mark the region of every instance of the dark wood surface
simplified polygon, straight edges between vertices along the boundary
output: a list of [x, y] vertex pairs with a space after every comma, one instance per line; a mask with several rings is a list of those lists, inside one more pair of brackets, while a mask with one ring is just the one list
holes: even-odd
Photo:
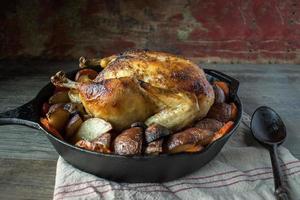
[[[58, 156], [42, 132], [21, 126], [13, 125], [7, 125], [0, 128], [0, 199], [52, 199], [55, 177], [56, 163]], [[241, 83], [239, 93], [244, 106], [244, 110], [250, 114], [260, 105], [267, 105], [275, 109], [282, 117], [287, 127], [288, 135], [287, 141], [283, 144], [298, 158], [300, 158], [300, 132], [297, 130], [300, 125], [300, 65], [259, 65], [239, 64], [237, 65], [202, 65], [205, 67], [220, 70], [238, 79]], [[42, 86], [48, 82], [50, 76], [60, 69], [69, 70], [77, 68], [77, 62], [49, 62], [33, 61], [25, 63], [5, 62], [0, 62], [0, 112], [15, 108], [25, 103], [33, 98]]]

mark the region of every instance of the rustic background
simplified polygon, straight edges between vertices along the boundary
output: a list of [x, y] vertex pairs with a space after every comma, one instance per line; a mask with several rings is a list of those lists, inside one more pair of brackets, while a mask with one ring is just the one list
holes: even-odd
[[133, 48], [143, 48], [167, 51], [184, 55], [196, 61], [205, 62], [232, 63], [300, 63], [300, 2], [296, 0], [215, 0], [211, 1], [203, 0], [169, 0], [125, 1], [109, 0], [105, 1], [93, 0], [86, 1], [74, 0], [11, 0], [1, 1], [0, 12], [0, 59], [25, 59], [29, 58], [69, 60], [76, 59], [83, 55], [88, 57], [103, 56]]

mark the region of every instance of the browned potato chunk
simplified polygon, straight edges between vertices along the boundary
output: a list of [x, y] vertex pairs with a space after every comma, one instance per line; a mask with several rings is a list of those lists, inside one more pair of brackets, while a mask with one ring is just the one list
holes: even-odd
[[81, 116], [82, 114], [82, 116], [86, 114], [86, 112], [83, 105], [80, 103], [67, 103], [66, 105], [65, 103], [64, 109], [68, 111], [72, 114], [76, 113], [80, 113]]
[[107, 148], [100, 144], [90, 142], [86, 140], [81, 140], [79, 141], [74, 145], [84, 149], [97, 152], [104, 153], [111, 153], [111, 151]]
[[143, 130], [139, 127], [133, 127], [135, 128], [131, 128], [124, 131], [119, 135], [116, 138], [114, 142], [114, 150], [116, 154], [123, 155], [140, 155], [142, 151], [143, 137]]
[[210, 109], [207, 115], [208, 118], [212, 118], [217, 120], [221, 122], [227, 122], [231, 119], [232, 115], [232, 108], [230, 104], [224, 103], [216, 103], [218, 104], [214, 104]]
[[109, 149], [110, 147], [111, 141], [111, 137], [112, 139], [111, 133], [105, 133], [101, 135], [93, 140], [92, 141], [93, 143], [100, 144]]
[[165, 136], [170, 135], [170, 130], [163, 126], [158, 124], [153, 124], [149, 126], [145, 131], [145, 139], [147, 143], [149, 143]]
[[70, 138], [71, 137], [77, 132], [83, 122], [80, 116], [78, 115], [80, 114], [77, 114], [75, 115], [71, 118], [67, 124], [65, 129], [66, 137]]
[[55, 104], [50, 107], [48, 112], [46, 115], [47, 118], [49, 122], [49, 124], [57, 130], [59, 131], [63, 130], [65, 126], [69, 119], [70, 113], [66, 110], [64, 109], [62, 104]]
[[213, 87], [215, 95], [215, 101], [213, 102], [218, 103], [222, 103], [226, 101], [226, 97], [224, 92], [221, 87], [215, 84], [214, 83]]
[[204, 146], [210, 143], [210, 142], [214, 135], [212, 131], [207, 130], [193, 127], [185, 130], [181, 132], [176, 133], [170, 136], [167, 142], [167, 144], [168, 152], [172, 153], [185, 152], [186, 149], [189, 149], [197, 145], [201, 145]]
[[204, 129], [210, 130], [214, 132], [218, 131], [218, 130], [225, 124], [215, 119], [207, 118], [201, 120], [195, 124], [195, 127], [199, 128]]
[[145, 150], [145, 154], [157, 155], [163, 152], [163, 146], [162, 148], [163, 140], [165, 139], [159, 139], [161, 140], [157, 140], [149, 143], [146, 148]]
[[70, 102], [69, 96], [68, 95], [68, 91], [60, 91], [52, 95], [49, 99], [49, 104], [54, 104], [65, 103]]

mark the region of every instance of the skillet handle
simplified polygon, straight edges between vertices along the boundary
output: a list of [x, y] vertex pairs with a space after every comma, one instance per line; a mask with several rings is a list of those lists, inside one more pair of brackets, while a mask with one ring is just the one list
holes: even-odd
[[223, 73], [216, 70], [210, 69], [205, 69], [205, 71], [206, 73], [215, 77], [221, 80], [222, 81], [228, 82], [230, 86], [229, 85], [230, 93], [230, 97], [233, 99], [235, 99], [236, 96], [238, 91], [239, 85], [239, 81]]
[[39, 116], [40, 116], [38, 107], [38, 103], [36, 99], [34, 99], [29, 102], [15, 109], [7, 111], [3, 113], [0, 113], [0, 125], [15, 124], [23, 125], [31, 127], [36, 129], [40, 129], [39, 120]]

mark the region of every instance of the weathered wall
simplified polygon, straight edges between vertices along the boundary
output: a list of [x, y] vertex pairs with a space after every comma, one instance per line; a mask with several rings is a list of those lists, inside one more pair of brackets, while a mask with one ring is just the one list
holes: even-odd
[[131, 48], [144, 48], [168, 51], [184, 55], [193, 59], [208, 62], [244, 62], [263, 63], [267, 62], [292, 63], [300, 63], [300, 2], [295, 0], [195, 0], [172, 0], [123, 1], [111, 0], [104, 1], [92, 0], [88, 1], [70, 0], [10, 0], [1, 3], [0, 10], [0, 58], [36, 58], [59, 59], [73, 59], [83, 55], [88, 57], [103, 56], [122, 51]]

